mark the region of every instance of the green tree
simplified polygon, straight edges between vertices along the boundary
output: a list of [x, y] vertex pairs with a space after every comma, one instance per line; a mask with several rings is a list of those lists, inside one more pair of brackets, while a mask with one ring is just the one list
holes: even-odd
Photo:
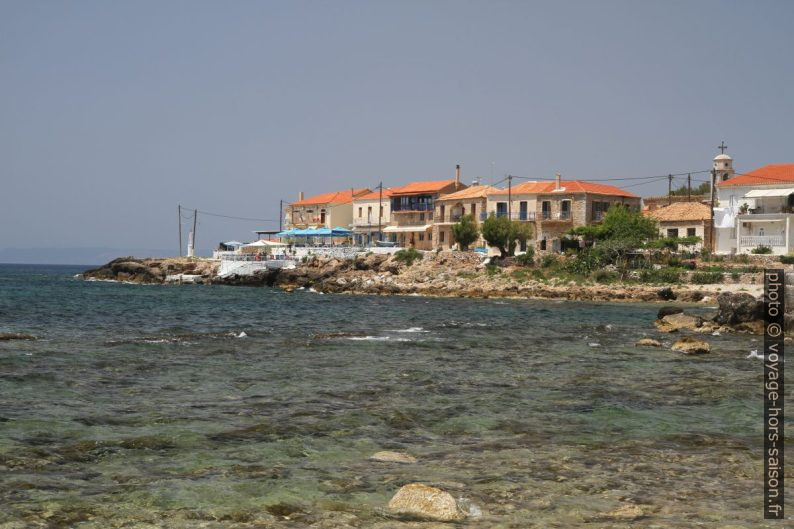
[[454, 224], [452, 227], [452, 235], [453, 241], [459, 244], [461, 250], [467, 250], [469, 246], [476, 241], [479, 235], [479, 229], [474, 217], [470, 214], [462, 216], [458, 223]]
[[528, 240], [533, 237], [532, 227], [526, 223], [518, 221], [512, 221], [506, 217], [497, 217], [493, 213], [482, 223], [482, 235], [488, 245], [497, 248], [503, 258], [513, 254], [518, 243], [524, 243]]
[[[710, 183], [707, 181], [700, 184], [699, 186], [692, 188], [691, 193], [693, 195], [706, 195], [710, 193]], [[671, 194], [675, 196], [685, 196], [689, 193], [686, 185], [682, 185], [682, 186], [672, 191]]]

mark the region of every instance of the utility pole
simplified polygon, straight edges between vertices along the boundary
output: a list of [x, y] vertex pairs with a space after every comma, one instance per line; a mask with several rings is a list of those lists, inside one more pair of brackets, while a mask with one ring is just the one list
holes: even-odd
[[714, 207], [716, 174], [716, 170], [712, 168], [711, 175], [712, 179], [711, 183], [710, 204], [710, 225], [709, 229], [710, 235], [711, 240], [709, 245], [712, 252], [714, 251], [715, 242], [714, 231]]
[[279, 232], [283, 231], [282, 225], [283, 221], [283, 199], [280, 200], [279, 211]]
[[687, 193], [688, 200], [686, 201], [690, 202], [691, 200], [691, 173], [689, 173], [687, 177], [688, 195]]
[[668, 174], [668, 204], [669, 206], [672, 202], [672, 178], [673, 180], [672, 174]]
[[508, 181], [508, 203], [507, 208], [508, 206], [508, 220], [511, 220], [511, 211], [512, 195], [511, 188], [513, 176], [512, 175], [508, 175], [507, 177]]
[[383, 191], [382, 180], [379, 184], [379, 199], [378, 222], [378, 241], [382, 241], [382, 214], [383, 210], [382, 205]]
[[178, 205], [179, 229], [178, 227], [179, 239], [179, 255], [181, 258], [182, 254], [182, 226], [181, 219], [182, 221], [181, 212], [181, 205]]

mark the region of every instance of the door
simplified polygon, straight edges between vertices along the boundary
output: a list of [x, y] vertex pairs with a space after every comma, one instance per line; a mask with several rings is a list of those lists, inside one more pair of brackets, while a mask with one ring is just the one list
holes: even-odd
[[528, 205], [527, 201], [521, 201], [519, 205], [520, 206], [519, 217], [520, 220], [527, 220], [528, 216]]

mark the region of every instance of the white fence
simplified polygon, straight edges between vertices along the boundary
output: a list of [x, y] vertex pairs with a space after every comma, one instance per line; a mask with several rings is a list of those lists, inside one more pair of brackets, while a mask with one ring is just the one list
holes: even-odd
[[739, 236], [739, 243], [741, 247], [773, 246], [786, 246], [785, 237], [781, 235], [776, 235], [772, 236]]

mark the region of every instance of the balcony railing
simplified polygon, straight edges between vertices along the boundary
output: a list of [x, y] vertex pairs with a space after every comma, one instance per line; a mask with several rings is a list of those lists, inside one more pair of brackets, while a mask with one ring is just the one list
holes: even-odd
[[558, 220], [562, 221], [571, 220], [571, 211], [550, 212], [552, 211], [542, 211], [541, 216], [541, 220]]
[[[510, 212], [509, 217], [511, 220], [526, 221], [533, 221], [536, 219], [536, 215], [535, 211], [531, 211], [523, 212], [519, 211], [517, 212]], [[504, 211], [498, 211], [495, 213], [497, 217], [508, 217], [508, 212]]]
[[[369, 217], [355, 217], [353, 220], [353, 226], [377, 226], [379, 222], [378, 216], [371, 216]], [[389, 218], [385, 216], [380, 218], [380, 223], [385, 226], [389, 224]]]
[[393, 203], [391, 208], [392, 212], [401, 213], [411, 212], [418, 211], [434, 211], [434, 205], [431, 201], [431, 203], [423, 203], [395, 204]]
[[739, 236], [739, 243], [741, 247], [774, 246], [786, 246], [784, 235], [774, 235], [772, 236]]

